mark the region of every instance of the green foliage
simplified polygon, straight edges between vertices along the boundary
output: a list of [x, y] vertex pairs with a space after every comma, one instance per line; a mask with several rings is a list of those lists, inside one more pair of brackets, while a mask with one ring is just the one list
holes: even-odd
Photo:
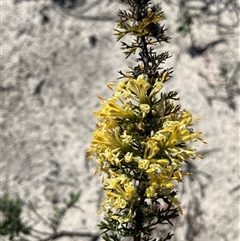
[[165, 239], [156, 239], [150, 238], [151, 232], [155, 229], [157, 224], [166, 224], [168, 223], [173, 226], [171, 220], [179, 216], [179, 212], [178, 208], [173, 208], [170, 203], [167, 208], [160, 208], [161, 206], [156, 199], [155, 204], [155, 209], [149, 206], [143, 205], [140, 208], [141, 213], [144, 213], [144, 226], [142, 226], [140, 230], [136, 229], [135, 223], [134, 219], [129, 222], [121, 225], [121, 227], [119, 230], [119, 223], [117, 220], [115, 221], [105, 216], [103, 221], [100, 223], [99, 227], [103, 232], [103, 239], [107, 241], [118, 241], [122, 240], [121, 237], [130, 237], [128, 236], [136, 237], [140, 237], [143, 232], [147, 236], [142, 241], [156, 241], [154, 240], [164, 241], [170, 239], [174, 235], [169, 233]]
[[[10, 199], [7, 193], [0, 198], [0, 209], [2, 220], [0, 223], [0, 235], [4, 236], [8, 236], [10, 240], [30, 240], [25, 237], [34, 237], [34, 240], [43, 240], [40, 237], [36, 239], [38, 237], [34, 235], [37, 231], [38, 234], [42, 232], [34, 229], [34, 225], [30, 226], [27, 226], [23, 223], [21, 215], [23, 202], [19, 198], [15, 199]], [[25, 206], [31, 211], [47, 226], [52, 229], [53, 233], [48, 236], [51, 237], [51, 241], [63, 236], [95, 236], [90, 233], [83, 234], [79, 232], [78, 233], [74, 232], [68, 232], [58, 231], [58, 229], [67, 212], [71, 208], [76, 207], [76, 203], [77, 203], [80, 197], [80, 193], [70, 193], [69, 198], [63, 201], [64, 205], [63, 207], [53, 206], [53, 212], [47, 220], [39, 214], [34, 208], [31, 202]], [[42, 233], [44, 236], [48, 233]], [[46, 240], [50, 240], [50, 238], [46, 238]]]
[[30, 228], [25, 225], [22, 221], [21, 219], [22, 207], [22, 203], [20, 199], [13, 199], [9, 198], [8, 194], [4, 194], [0, 199], [0, 210], [1, 214], [3, 217], [1, 222], [0, 223], [0, 234], [4, 236], [9, 236], [9, 239], [12, 240], [16, 237], [21, 233], [28, 234], [30, 233]]
[[228, 69], [224, 66], [220, 66], [219, 71], [219, 75], [223, 78], [227, 79], [228, 77]]
[[177, 30], [182, 34], [182, 36], [186, 37], [188, 35], [191, 33], [191, 29], [193, 22], [194, 24], [193, 20], [193, 16], [192, 16], [186, 11], [184, 15], [182, 17], [182, 21], [180, 21], [180, 25]]

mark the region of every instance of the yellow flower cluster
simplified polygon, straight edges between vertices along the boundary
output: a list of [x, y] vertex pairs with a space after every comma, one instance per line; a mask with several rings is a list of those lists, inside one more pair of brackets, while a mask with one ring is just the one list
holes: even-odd
[[[204, 142], [199, 131], [194, 131], [191, 127], [194, 123], [190, 112], [186, 110], [181, 110], [174, 108], [174, 101], [171, 99], [163, 99], [163, 97], [157, 94], [161, 91], [166, 73], [162, 78], [154, 80], [149, 79], [147, 75], [141, 74], [136, 80], [128, 76], [118, 84], [113, 96], [106, 101], [100, 96], [102, 108], [93, 114], [98, 117], [97, 130], [93, 132], [93, 139], [90, 151], [97, 160], [98, 166], [96, 170], [102, 177], [103, 183], [105, 190], [105, 196], [102, 206], [109, 218], [117, 220], [121, 223], [129, 222], [134, 214], [134, 209], [138, 204], [141, 197], [147, 199], [165, 197], [174, 205], [179, 205], [179, 201], [173, 193], [175, 181], [182, 182], [182, 172], [181, 170], [182, 162], [189, 158], [194, 159], [197, 155], [194, 147], [187, 144], [198, 140]], [[113, 91], [112, 84], [108, 84], [109, 88]]]

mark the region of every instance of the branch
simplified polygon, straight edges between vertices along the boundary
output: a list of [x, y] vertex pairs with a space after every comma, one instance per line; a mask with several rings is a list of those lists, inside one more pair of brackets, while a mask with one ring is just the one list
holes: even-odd
[[65, 231], [62, 231], [55, 233], [46, 238], [38, 240], [41, 241], [48, 241], [55, 240], [61, 237], [72, 237], [76, 236], [81, 237], [90, 237], [94, 240], [98, 240], [96, 239], [99, 238], [100, 234], [96, 234], [88, 232], [79, 232]]
[[33, 202], [31, 202], [27, 203], [27, 204], [31, 211], [32, 210], [45, 224], [46, 225], [50, 227], [51, 227], [51, 225], [44, 217], [39, 214], [32, 203]]
[[113, 21], [116, 19], [110, 16], [99, 16], [101, 17], [97, 16], [82, 16], [74, 14], [73, 14], [69, 11], [63, 7], [61, 6], [60, 5], [60, 9], [66, 14], [71, 17], [73, 17], [80, 20], [93, 21], [102, 21], [104, 22], [109, 21]]

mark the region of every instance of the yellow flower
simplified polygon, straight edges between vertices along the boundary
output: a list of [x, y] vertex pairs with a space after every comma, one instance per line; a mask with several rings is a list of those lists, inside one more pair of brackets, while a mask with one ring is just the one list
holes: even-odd
[[100, 129], [97, 130], [93, 132], [93, 135], [95, 139], [92, 140], [92, 144], [95, 145], [99, 145], [103, 146], [104, 145], [113, 149], [121, 147], [122, 143], [121, 144], [121, 140], [119, 136], [119, 131], [117, 127], [116, 129], [115, 127], [114, 132], [110, 130]]
[[104, 184], [106, 190], [110, 190], [111, 191], [108, 191], [108, 195], [110, 195], [110, 192], [112, 196], [116, 197], [120, 197], [126, 201], [131, 201], [134, 195], [134, 188], [131, 182], [131, 180], [124, 175], [123, 174], [118, 176], [116, 175], [118, 174], [114, 174], [114, 176], [110, 178], [107, 179]]
[[145, 144], [144, 157], [145, 158], [150, 159], [156, 155], [159, 151], [159, 148], [156, 141], [155, 141], [151, 138], [148, 137], [146, 143], [143, 144]]
[[133, 153], [131, 152], [127, 152], [127, 153], [124, 157], [125, 162], [131, 162], [133, 159]]
[[127, 214], [123, 215], [111, 215], [111, 218], [114, 220], [118, 220], [120, 224], [126, 223], [130, 221], [132, 217], [132, 210], [130, 210], [132, 209], [128, 210]]
[[143, 74], [141, 75], [139, 75], [137, 79], [130, 78], [127, 85], [127, 89], [129, 89], [134, 96], [136, 96], [139, 103], [140, 104], [145, 104], [149, 102], [149, 101], [147, 97], [147, 92], [150, 87], [150, 85], [148, 81], [148, 76]]
[[112, 173], [111, 177], [105, 180], [104, 185], [106, 192], [106, 199], [102, 204], [102, 205], [106, 211], [112, 217], [110, 218], [116, 219], [120, 214], [121, 218], [121, 223], [126, 222], [130, 219], [132, 214], [131, 211], [126, 214], [120, 210], [122, 210], [129, 209], [137, 198], [137, 193], [136, 195], [135, 190], [131, 180], [124, 175], [123, 174], [119, 175], [116, 173]]
[[128, 104], [127, 103], [122, 106], [120, 106], [116, 103], [117, 101], [118, 100], [111, 99], [107, 101], [103, 107], [99, 112], [94, 112], [94, 115], [100, 117], [106, 117], [119, 118], [123, 118], [130, 119], [134, 118], [134, 114], [130, 105]]
[[179, 171], [174, 172], [172, 179], [173, 180], [177, 180], [179, 182], [183, 181], [182, 180], [182, 171], [178, 170]]
[[[150, 179], [149, 183], [149, 187], [146, 190], [146, 195], [149, 199], [150, 198], [157, 196], [159, 194], [167, 196], [168, 198], [172, 195], [171, 194], [172, 189], [173, 191], [174, 185], [172, 182], [172, 177], [167, 174], [163, 172], [157, 175], [156, 175], [152, 173], [149, 173]], [[177, 204], [176, 202], [175, 204]]]
[[144, 118], [149, 112], [150, 110], [150, 106], [147, 104], [140, 104], [139, 106], [142, 113], [142, 117]]
[[139, 160], [138, 161], [138, 167], [139, 169], [143, 169], [147, 170], [149, 166], [150, 162], [148, 159], [141, 159]]
[[132, 217], [132, 211], [130, 208], [128, 212], [126, 215], [121, 215], [118, 220], [119, 220], [120, 223], [123, 224], [121, 223], [126, 223], [130, 221]]
[[150, 98], [155, 97], [157, 93], [159, 93], [162, 88], [163, 88], [163, 84], [162, 81], [158, 82], [160, 81], [157, 82], [154, 84], [153, 89], [150, 94], [149, 96]]
[[125, 130], [124, 133], [119, 137], [121, 137], [121, 141], [123, 146], [129, 146], [132, 140], [132, 136], [127, 134], [127, 133]]

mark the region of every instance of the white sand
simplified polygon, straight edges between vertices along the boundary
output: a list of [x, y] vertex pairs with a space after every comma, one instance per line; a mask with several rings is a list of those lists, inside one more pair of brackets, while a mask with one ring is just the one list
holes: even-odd
[[[116, 26], [115, 21], [103, 21], [81, 20], [66, 14], [49, 0], [25, 1], [14, 4], [12, 0], [2, 2], [2, 63], [1, 80], [2, 118], [3, 116], [1, 139], [3, 144], [1, 166], [1, 193], [8, 192], [13, 196], [18, 196], [27, 202], [31, 201], [46, 219], [54, 202], [60, 203], [72, 191], [81, 191], [82, 195], [78, 204], [82, 210], [71, 210], [61, 226], [66, 230], [98, 232], [97, 225], [101, 217], [97, 213], [101, 196], [101, 182], [98, 176], [93, 176], [94, 163], [86, 161], [85, 151], [89, 145], [96, 120], [92, 117], [92, 111], [98, 109], [98, 95], [108, 97], [111, 93], [105, 85], [109, 82], [116, 81], [119, 70], [126, 70], [127, 66], [134, 63], [125, 59], [113, 35], [113, 30]], [[172, 38], [171, 44], [165, 44], [159, 50], [168, 50], [173, 57], [168, 61], [166, 66], [174, 66], [173, 80], [166, 86], [166, 90], [178, 90], [182, 107], [191, 110], [194, 115], [202, 118], [195, 128], [201, 129], [208, 145], [198, 145], [200, 153], [205, 153], [205, 159], [194, 159], [194, 163], [201, 172], [209, 174], [211, 178], [200, 175], [201, 180], [205, 187], [205, 196], [201, 197], [199, 185], [195, 182], [187, 195], [182, 193], [183, 209], [187, 215], [186, 206], [195, 194], [199, 201], [199, 207], [202, 211], [202, 217], [192, 217], [192, 223], [196, 222], [203, 228], [199, 236], [194, 241], [240, 241], [239, 226], [239, 192], [240, 188], [239, 175], [239, 92], [235, 93], [239, 85], [239, 75], [234, 77], [233, 73], [239, 59], [239, 36], [236, 28], [224, 35], [227, 41], [207, 51], [203, 55], [193, 58], [186, 52], [190, 43], [189, 38], [182, 38], [176, 31], [178, 19], [177, 8], [163, 4], [167, 19], [165, 23], [169, 29], [168, 33]], [[203, 45], [219, 38], [216, 26], [203, 17], [195, 26], [193, 31], [197, 44]], [[87, 15], [103, 15], [109, 12], [114, 17], [119, 5], [106, 0], [90, 10]], [[188, 232], [187, 225], [181, 226], [179, 220], [174, 241], [184, 241]], [[229, 69], [228, 78], [224, 79], [219, 76], [219, 67], [222, 63]], [[35, 223], [36, 217], [26, 212], [25, 217], [29, 224]], [[234, 21], [234, 16], [224, 11], [224, 22]], [[79, 15], [82, 9], [87, 9], [88, 3], [84, 3], [72, 12]], [[228, 105], [231, 96], [237, 108], [233, 111]], [[66, 238], [60, 240], [86, 240], [82, 238]], [[36, 228], [46, 231], [48, 230], [39, 223]], [[42, 12], [49, 21], [43, 23]], [[215, 98], [210, 105], [207, 101], [210, 97]], [[95, 37], [97, 41], [95, 46], [91, 42]], [[208, 84], [216, 87], [211, 89]]]

